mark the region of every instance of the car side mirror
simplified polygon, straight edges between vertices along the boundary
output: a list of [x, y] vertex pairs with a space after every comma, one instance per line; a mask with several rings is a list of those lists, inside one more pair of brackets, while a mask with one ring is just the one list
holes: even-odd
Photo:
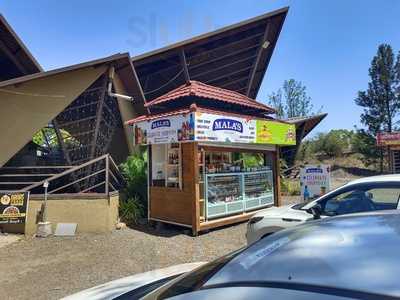
[[319, 219], [321, 218], [322, 210], [321, 206], [320, 204], [316, 204], [310, 208], [309, 211], [313, 216], [314, 219]]

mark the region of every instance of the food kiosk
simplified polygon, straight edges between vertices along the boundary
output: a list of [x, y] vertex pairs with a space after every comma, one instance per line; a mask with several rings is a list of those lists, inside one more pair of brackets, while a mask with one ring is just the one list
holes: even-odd
[[258, 210], [273, 205], [279, 205], [280, 198], [279, 179], [279, 145], [295, 145], [295, 126], [272, 118], [274, 109], [238, 93], [192, 81], [164, 95], [145, 104], [149, 113], [127, 122], [132, 126], [136, 145], [148, 145], [148, 216], [150, 220], [175, 224], [191, 228], [195, 236], [201, 231], [246, 220]]

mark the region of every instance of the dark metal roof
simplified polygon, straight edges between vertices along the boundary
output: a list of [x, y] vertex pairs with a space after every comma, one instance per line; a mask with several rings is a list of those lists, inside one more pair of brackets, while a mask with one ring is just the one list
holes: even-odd
[[0, 81], [43, 71], [41, 67], [8, 23], [4, 17], [0, 13]]
[[205, 34], [150, 52], [131, 58], [139, 78], [145, 96], [148, 101], [158, 97], [190, 80], [194, 80], [235, 91], [254, 99], [256, 97], [283, 24], [288, 11], [287, 7], [281, 9]]
[[301, 133], [300, 140], [300, 141], [306, 137], [328, 114], [326, 113], [323, 113], [315, 115], [306, 117], [300, 117], [290, 118], [285, 121], [296, 125], [296, 129], [300, 129], [304, 127], [299, 133]]

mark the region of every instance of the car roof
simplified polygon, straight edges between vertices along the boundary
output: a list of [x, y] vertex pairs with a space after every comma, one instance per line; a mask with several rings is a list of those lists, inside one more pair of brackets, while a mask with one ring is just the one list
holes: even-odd
[[255, 281], [282, 282], [320, 286], [325, 286], [393, 296], [400, 296], [400, 286], [398, 282], [398, 271], [400, 267], [400, 258], [398, 251], [400, 244], [400, 212], [396, 210], [346, 215], [308, 222], [276, 233], [254, 244], [235, 257], [209, 279], [205, 285], [215, 286], [232, 281], [248, 282]]
[[354, 180], [346, 184], [348, 185], [359, 184], [363, 183], [382, 182], [400, 182], [400, 174], [390, 174], [388, 175], [382, 175], [365, 177]]

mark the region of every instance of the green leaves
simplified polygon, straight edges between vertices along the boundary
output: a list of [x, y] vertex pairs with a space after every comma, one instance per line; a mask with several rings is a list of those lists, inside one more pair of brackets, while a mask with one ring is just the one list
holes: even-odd
[[313, 114], [313, 106], [311, 102], [311, 98], [307, 95], [306, 91], [306, 87], [299, 81], [293, 79], [289, 79], [284, 81], [283, 85], [283, 89], [278, 89], [278, 91], [272, 93], [269, 97], [269, 104], [277, 110], [276, 116], [279, 118], [290, 118], [304, 116], [308, 116]]
[[361, 118], [361, 122], [367, 126], [369, 132], [375, 136], [380, 131], [391, 132], [396, 121], [400, 108], [400, 51], [396, 61], [391, 46], [387, 44], [382, 44], [378, 47], [377, 54], [373, 57], [369, 71], [370, 80], [367, 91], [359, 91], [355, 103], [364, 108]]
[[121, 172], [126, 180], [126, 187], [122, 190], [125, 200], [120, 201], [120, 212], [121, 218], [126, 217], [125, 221], [129, 223], [129, 220], [137, 219], [138, 216], [141, 217], [147, 209], [147, 151], [140, 151], [128, 157], [126, 161], [120, 165]]

